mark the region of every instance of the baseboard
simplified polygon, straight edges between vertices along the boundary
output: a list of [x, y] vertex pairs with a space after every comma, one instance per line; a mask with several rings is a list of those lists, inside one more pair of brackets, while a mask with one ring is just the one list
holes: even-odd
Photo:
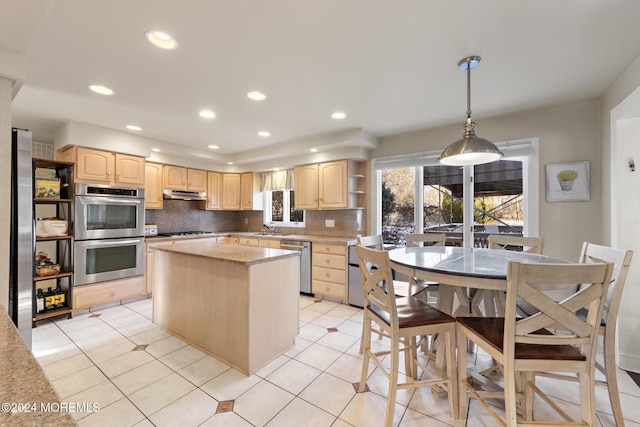
[[640, 373], [640, 356], [636, 355], [627, 354], [619, 353], [619, 367], [624, 370], [633, 372]]

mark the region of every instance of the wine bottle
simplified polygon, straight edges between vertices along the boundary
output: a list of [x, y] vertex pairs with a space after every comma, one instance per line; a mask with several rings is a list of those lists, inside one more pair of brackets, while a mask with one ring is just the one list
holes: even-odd
[[48, 289], [44, 294], [44, 309], [47, 310], [54, 308], [55, 301], [55, 297], [54, 292], [53, 292], [51, 287], [48, 287]]
[[44, 311], [45, 307], [45, 303], [43, 289], [39, 288], [38, 287], [36, 296], [37, 304], [37, 313], [40, 313]]

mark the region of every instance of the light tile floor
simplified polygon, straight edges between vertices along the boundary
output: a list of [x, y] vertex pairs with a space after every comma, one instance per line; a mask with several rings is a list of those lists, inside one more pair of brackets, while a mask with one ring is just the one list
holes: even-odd
[[[372, 364], [367, 382], [370, 392], [356, 394], [353, 384], [359, 380], [362, 359], [358, 354], [362, 322], [362, 310], [353, 307], [300, 296], [300, 333], [293, 348], [251, 376], [247, 377], [158, 328], [151, 321], [151, 299], [146, 299], [75, 315], [73, 319], [59, 319], [40, 323], [33, 331], [33, 352], [64, 402], [99, 404], [99, 411], [73, 413], [80, 426], [293, 426], [377, 426], [383, 424], [386, 404], [387, 380]], [[435, 427], [452, 425], [446, 400], [434, 398], [429, 388], [399, 390], [394, 422], [401, 427], [422, 425]], [[640, 426], [640, 390], [625, 372], [619, 371], [620, 393], [627, 426]], [[539, 383], [569, 414], [577, 411], [577, 384], [540, 378]], [[597, 414], [601, 427], [614, 426], [606, 390], [597, 387]], [[471, 400], [466, 426], [494, 426], [495, 422], [478, 403]], [[384, 341], [376, 341], [376, 345], [385, 346]]]

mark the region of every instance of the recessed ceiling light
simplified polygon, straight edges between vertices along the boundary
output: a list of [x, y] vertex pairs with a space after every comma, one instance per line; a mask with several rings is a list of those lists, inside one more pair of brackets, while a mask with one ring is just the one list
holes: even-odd
[[177, 49], [178, 43], [175, 39], [168, 34], [164, 32], [160, 31], [146, 31], [145, 36], [149, 42], [158, 47], [167, 50], [172, 50]]
[[219, 146], [215, 145], [208, 145], [208, 148], [213, 149], [219, 149]]
[[158, 148], [152, 148], [151, 151], [155, 152], [159, 152], [162, 151]]
[[103, 95], [113, 95], [114, 91], [111, 89], [105, 86], [101, 85], [89, 85], [89, 89], [96, 93]]
[[232, 165], [235, 163], [231, 162], [227, 162], [228, 165]]
[[346, 114], [342, 112], [335, 112], [330, 116], [334, 119], [338, 120], [346, 118]]
[[142, 129], [141, 127], [134, 125], [126, 125], [126, 128], [133, 131], [141, 131]]
[[259, 133], [258, 131], [258, 135], [262, 137], [267, 137], [271, 135], [270, 132], [264, 131], [260, 131]]
[[215, 113], [213, 111], [209, 110], [203, 110], [199, 112], [199, 114], [202, 118], [211, 119], [216, 117]]
[[253, 100], [257, 101], [261, 101], [266, 99], [267, 98], [266, 95], [260, 92], [256, 91], [252, 91], [247, 93], [247, 97]]
[[310, 152], [313, 152], [314, 153], [318, 151], [316, 148], [312, 148], [311, 147]]

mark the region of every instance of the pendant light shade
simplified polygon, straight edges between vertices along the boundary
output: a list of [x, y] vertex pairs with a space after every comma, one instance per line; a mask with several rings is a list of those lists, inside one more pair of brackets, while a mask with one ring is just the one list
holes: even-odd
[[461, 60], [458, 64], [459, 69], [467, 71], [467, 118], [466, 123], [462, 126], [463, 134], [462, 138], [452, 143], [443, 151], [438, 160], [442, 164], [453, 166], [459, 166], [483, 164], [496, 161], [503, 157], [503, 154], [493, 143], [486, 139], [477, 137], [475, 133], [475, 124], [471, 119], [470, 96], [470, 70], [478, 66], [481, 58], [478, 56], [472, 56]]

